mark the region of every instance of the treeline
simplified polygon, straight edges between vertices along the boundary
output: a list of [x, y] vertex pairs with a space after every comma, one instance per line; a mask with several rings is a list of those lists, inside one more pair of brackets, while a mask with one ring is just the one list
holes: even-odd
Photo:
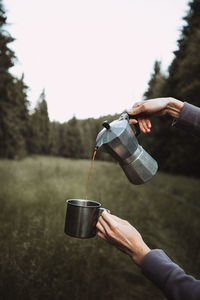
[[[91, 158], [96, 144], [96, 139], [97, 135], [102, 128], [102, 124], [104, 120], [108, 120], [110, 122], [118, 117], [118, 115], [110, 116], [112, 115], [108, 115], [97, 119], [91, 118], [83, 120], [79, 120], [74, 117], [67, 122], [62, 124], [57, 122], [50, 122], [49, 139], [49, 154], [57, 156], [62, 156], [72, 158]], [[101, 152], [97, 154], [97, 159], [109, 160], [111, 159], [109, 155], [106, 155], [106, 153]]]
[[[30, 113], [29, 106], [29, 102], [27, 98], [27, 91], [28, 87], [25, 85], [23, 76], [19, 79], [11, 74], [10, 68], [14, 66], [16, 59], [15, 53], [9, 48], [9, 44], [13, 42], [14, 38], [10, 35], [6, 29], [6, 15], [2, 0], [0, 0], [0, 158], [20, 158], [30, 154], [44, 154], [76, 158], [87, 158], [91, 157], [95, 144], [96, 135], [101, 128], [101, 120], [90, 119], [88, 120], [78, 120], [74, 117], [66, 123], [62, 124], [55, 122], [50, 122], [48, 114], [48, 110], [46, 98], [44, 89], [39, 97], [38, 101], [34, 110]], [[110, 121], [115, 116], [107, 116]]]
[[[178, 41], [178, 49], [174, 53], [174, 58], [168, 69], [168, 75], [164, 74], [161, 69], [161, 62], [155, 61], [154, 70], [148, 85], [148, 89], [144, 95], [145, 99], [150, 98], [165, 97], [170, 96], [180, 100], [188, 102], [195, 105], [200, 106], [200, 20], [200, 0], [194, 0], [189, 3], [189, 11], [184, 19], [186, 23], [182, 29], [180, 38]], [[185, 174], [190, 175], [200, 176], [200, 170], [199, 166], [200, 162], [200, 153], [198, 150], [200, 146], [200, 140], [192, 135], [192, 132], [181, 129], [171, 127], [171, 120], [166, 117], [166, 120], [162, 117], [154, 119], [152, 134], [143, 139], [146, 147], [151, 149], [152, 154], [158, 161], [161, 169], [173, 173]]]
[[[102, 122], [106, 119], [110, 121], [117, 118], [117, 115], [111, 116], [107, 116], [97, 119], [92, 118], [84, 120], [78, 120], [75, 116], [70, 120], [62, 124], [58, 122], [50, 122], [48, 114], [48, 108], [44, 90], [39, 97], [37, 104], [33, 112], [29, 112], [29, 103], [27, 97], [27, 86], [25, 85], [23, 76], [19, 79], [10, 74], [9, 69], [14, 65], [16, 58], [14, 52], [9, 48], [9, 44], [14, 40], [5, 29], [6, 25], [6, 17], [2, 1], [0, 0], [0, 106], [0, 157], [5, 158], [20, 158], [30, 154], [39, 154], [61, 156], [72, 158], [91, 158], [95, 145], [96, 136], [101, 129]], [[166, 75], [161, 68], [161, 62], [156, 61], [154, 65], [154, 69], [149, 82], [147, 91], [144, 94], [144, 99], [170, 96], [200, 106], [200, 53], [199, 49], [200, 41], [200, 0], [193, 0], [189, 5], [189, 10], [185, 18], [186, 24], [182, 29], [181, 36], [178, 42], [178, 50], [174, 52], [174, 58]], [[166, 171], [173, 173], [190, 174], [196, 176], [200, 176], [200, 171], [198, 167], [200, 160], [200, 152], [197, 150], [200, 145], [200, 141], [193, 137], [190, 132], [170, 127], [171, 120], [166, 117], [166, 121], [163, 117], [153, 119], [153, 129], [151, 134], [139, 136], [140, 144], [158, 161], [160, 169]], [[96, 158], [103, 159], [112, 159], [102, 153]]]

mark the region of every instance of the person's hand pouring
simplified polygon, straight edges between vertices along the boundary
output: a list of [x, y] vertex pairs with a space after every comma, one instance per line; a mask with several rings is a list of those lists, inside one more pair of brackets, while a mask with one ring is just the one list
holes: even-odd
[[160, 116], [167, 114], [171, 115], [174, 118], [178, 118], [180, 114], [182, 108], [184, 104], [182, 101], [169, 97], [167, 98], [160, 98], [152, 99], [135, 103], [132, 107], [131, 109], [126, 110], [127, 113], [132, 116], [137, 116], [137, 120], [133, 118], [133, 119], [128, 120], [130, 124], [134, 124], [139, 123], [140, 130], [145, 133], [149, 133], [151, 130], [151, 124], [150, 117], [155, 115]]

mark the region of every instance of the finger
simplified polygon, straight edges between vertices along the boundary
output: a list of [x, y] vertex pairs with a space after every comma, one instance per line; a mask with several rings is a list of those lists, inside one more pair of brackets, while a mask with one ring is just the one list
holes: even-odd
[[123, 225], [126, 225], [128, 222], [127, 221], [120, 218], [114, 215], [111, 215], [114, 220]]
[[146, 133], [148, 128], [148, 127], [146, 123], [146, 119], [144, 118], [142, 119], [141, 120], [142, 124], [145, 131]]
[[106, 237], [103, 233], [99, 231], [98, 233], [97, 231], [97, 235], [101, 238], [107, 241], [108, 241]]
[[104, 214], [104, 218], [101, 219], [101, 224], [103, 227], [107, 236], [107, 238], [113, 240], [114, 237], [116, 232], [117, 232], [117, 227], [118, 229], [119, 224], [124, 225], [125, 221], [121, 219], [122, 220], [116, 218], [112, 215], [106, 214]]
[[126, 110], [127, 113], [131, 115], [135, 115], [140, 114], [144, 112], [144, 107], [142, 102], [140, 103], [135, 103], [131, 109]]
[[140, 119], [138, 120], [140, 129], [143, 133], [146, 133], [146, 130], [143, 124], [143, 119]]
[[133, 124], [137, 124], [139, 122], [135, 119], [129, 119], [129, 123], [130, 125]]
[[115, 224], [115, 223], [114, 219], [113, 219], [111, 214], [109, 214], [105, 211], [104, 211], [101, 216], [102, 216], [102, 218], [109, 226], [110, 227], [114, 226]]
[[149, 118], [147, 118], [146, 121], [148, 128], [151, 129], [151, 122]]
[[138, 101], [140, 102], [135, 102], [131, 108], [130, 109], [126, 109], [126, 111], [131, 111], [135, 108], [139, 107], [143, 102], [144, 101]]
[[144, 118], [143, 121], [143, 123], [147, 133], [150, 132], [150, 127], [149, 126], [150, 120], [148, 118]]
[[[113, 223], [112, 225], [106, 221], [103, 217], [104, 214], [105, 216], [105, 214], [109, 216], [110, 218], [110, 216], [107, 212], [103, 212], [101, 218], [100, 216], [99, 221], [101, 225], [102, 226], [104, 231], [107, 236], [110, 236], [111, 231], [112, 231], [111, 227], [113, 227]], [[112, 223], [114, 222], [113, 220]]]
[[131, 255], [132, 253], [122, 245], [119, 244], [114, 242], [113, 240], [109, 240], [103, 233], [99, 232], [98, 231], [97, 235], [104, 240], [108, 242], [114, 246], [119, 250], [126, 254]]
[[104, 234], [106, 234], [105, 230], [104, 229], [104, 228], [100, 222], [99, 221], [96, 225], [97, 229]]
[[105, 211], [109, 213], [110, 215], [111, 213], [112, 212], [108, 209], [104, 208], [99, 208], [102, 210], [101, 214]]

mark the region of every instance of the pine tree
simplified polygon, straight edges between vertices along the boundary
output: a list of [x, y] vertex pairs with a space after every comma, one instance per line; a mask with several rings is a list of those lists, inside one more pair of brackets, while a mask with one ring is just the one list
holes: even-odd
[[62, 150], [62, 155], [66, 156], [64, 157], [77, 158], [83, 158], [84, 156], [84, 151], [82, 142], [81, 133], [80, 129], [78, 125], [78, 121], [75, 116], [65, 124], [63, 133]]
[[[168, 139], [170, 134], [169, 127], [169, 121], [164, 117], [165, 119], [157, 117], [152, 119], [153, 131], [149, 134], [144, 136], [144, 135], [139, 136], [139, 140], [147, 151], [157, 160], [159, 165], [161, 169], [165, 169], [166, 165], [166, 157], [169, 153], [169, 149], [166, 146], [166, 139]], [[150, 79], [148, 83], [148, 88], [144, 95], [144, 99], [150, 99], [162, 97], [165, 97], [165, 87], [167, 78], [166, 77], [161, 70], [161, 61], [155, 61], [154, 66], [153, 72]]]
[[[200, 53], [199, 49], [200, 43], [200, 0], [194, 0], [189, 4], [190, 8], [186, 17], [185, 16], [186, 25], [183, 27], [180, 40], [178, 42], [178, 50], [174, 52], [175, 56], [169, 68], [169, 76], [163, 82], [160, 90], [160, 82], [158, 74], [160, 73], [159, 64], [155, 62], [154, 73], [151, 78], [148, 89], [144, 96], [147, 98], [152, 98], [170, 96], [178, 99], [187, 101], [196, 105], [200, 106]], [[144, 145], [148, 147], [148, 149], [152, 149], [152, 155], [158, 160], [160, 169], [175, 173], [190, 174], [200, 176], [200, 171], [198, 167], [200, 156], [196, 151], [196, 147], [200, 146], [199, 140], [190, 136], [190, 133], [180, 129], [173, 128], [170, 126], [171, 120], [168, 122], [162, 118], [153, 120], [153, 129], [151, 135], [144, 138]]]
[[161, 63], [160, 61], [156, 61], [155, 60], [153, 73], [149, 82], [148, 83], [148, 88], [146, 92], [144, 94], [144, 98], [146, 99], [150, 99], [160, 97], [162, 97], [164, 93], [164, 88], [166, 81], [166, 76], [162, 73], [161, 68]]
[[[169, 68], [169, 76], [166, 87], [166, 91], [169, 95], [181, 100], [200, 106], [200, 29], [200, 0], [193, 0], [189, 5], [189, 10], [186, 17], [184, 19], [186, 23], [182, 30], [181, 37], [178, 42], [178, 50], [174, 52], [175, 57]], [[172, 144], [172, 148], [174, 148], [177, 153], [176, 159], [173, 152], [171, 155], [171, 169], [173, 165], [176, 172], [196, 175], [200, 176], [200, 171], [198, 167], [200, 159], [200, 154], [196, 153], [196, 148], [200, 147], [200, 143], [199, 139], [190, 136], [190, 133], [182, 130], [177, 130], [171, 140]]]
[[48, 154], [49, 152], [49, 120], [47, 104], [46, 100], [45, 91], [43, 90], [39, 97], [38, 101], [33, 114], [30, 117], [30, 130], [29, 149], [30, 153], [44, 154]]
[[49, 127], [49, 154], [57, 156], [62, 156], [61, 150], [62, 138], [61, 134], [63, 125], [58, 122], [50, 122]]
[[173, 96], [179, 99], [187, 101], [193, 104], [200, 105], [200, 50], [199, 52], [200, 44], [200, 0], [194, 0], [189, 4], [190, 8], [188, 13], [184, 20], [186, 21], [186, 25], [183, 28], [180, 40], [178, 42], [178, 50], [174, 52], [175, 57], [169, 69], [169, 73], [168, 88], [171, 92]]
[[16, 78], [9, 73], [9, 69], [14, 66], [15, 58], [15, 53], [7, 46], [14, 40], [5, 29], [6, 23], [6, 17], [3, 5], [1, 0], [0, 1], [0, 156], [3, 157], [11, 158], [23, 156], [26, 152], [26, 132], [25, 128], [27, 124], [28, 114], [28, 103], [26, 93], [26, 87], [23, 82], [23, 76], [20, 80]]

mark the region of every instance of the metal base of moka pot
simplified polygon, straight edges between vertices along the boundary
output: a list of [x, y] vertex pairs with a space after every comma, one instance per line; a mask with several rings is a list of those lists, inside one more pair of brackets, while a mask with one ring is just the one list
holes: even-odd
[[130, 182], [136, 185], [139, 185], [144, 183], [151, 179], [156, 173], [158, 169], [158, 165], [156, 161], [139, 145], [138, 146], [138, 147], [135, 153], [125, 160], [120, 165]]

